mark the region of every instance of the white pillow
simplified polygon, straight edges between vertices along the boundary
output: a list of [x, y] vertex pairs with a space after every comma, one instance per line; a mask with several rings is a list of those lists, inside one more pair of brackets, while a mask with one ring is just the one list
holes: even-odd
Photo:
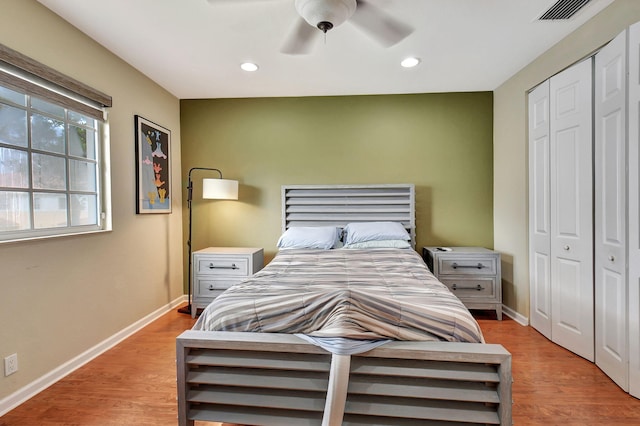
[[296, 249], [300, 248], [321, 249], [330, 249], [334, 247], [339, 240], [340, 234], [339, 228], [333, 227], [291, 227], [282, 234], [277, 243], [278, 249]]
[[345, 245], [349, 245], [355, 243], [377, 240], [411, 240], [410, 236], [402, 224], [395, 222], [359, 222], [357, 223], [349, 223], [344, 229], [345, 236], [344, 241]]
[[405, 240], [373, 240], [369, 241], [361, 242], [349, 244], [344, 246], [345, 249], [354, 249], [377, 248], [412, 248], [409, 242]]

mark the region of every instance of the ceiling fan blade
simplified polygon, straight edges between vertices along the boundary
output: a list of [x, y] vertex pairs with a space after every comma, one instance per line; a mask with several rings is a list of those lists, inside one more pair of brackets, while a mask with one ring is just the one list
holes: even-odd
[[414, 31], [412, 27], [393, 17], [379, 8], [366, 1], [358, 0], [355, 12], [349, 21], [362, 31], [375, 40], [384, 47], [389, 47], [394, 45], [401, 41]]
[[302, 17], [297, 18], [297, 19], [289, 32], [281, 49], [282, 53], [293, 55], [299, 55], [308, 54], [311, 50], [314, 41], [317, 35], [320, 34], [320, 30], [317, 29], [308, 24]]

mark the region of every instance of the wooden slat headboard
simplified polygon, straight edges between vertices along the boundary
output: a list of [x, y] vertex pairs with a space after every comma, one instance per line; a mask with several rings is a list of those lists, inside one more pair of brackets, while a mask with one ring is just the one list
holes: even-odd
[[382, 184], [378, 185], [282, 185], [282, 232], [293, 226], [330, 226], [343, 227], [352, 222], [392, 221], [402, 223], [411, 235], [411, 244], [415, 249], [415, 188], [413, 184]]

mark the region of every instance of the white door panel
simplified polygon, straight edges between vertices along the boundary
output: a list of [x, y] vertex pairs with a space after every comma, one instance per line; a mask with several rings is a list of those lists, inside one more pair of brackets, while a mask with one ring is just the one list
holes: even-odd
[[548, 254], [540, 253], [535, 252], [533, 255], [532, 271], [533, 275], [531, 281], [536, 283], [531, 288], [531, 325], [548, 338], [551, 339], [551, 293], [550, 270], [550, 259]]
[[532, 173], [531, 177], [534, 194], [538, 194], [540, 199], [533, 203], [532, 230], [535, 235], [544, 238], [547, 245], [550, 231], [548, 198], [549, 200], [549, 143], [548, 134], [544, 136], [532, 142], [533, 146], [531, 152], [534, 166], [531, 171]]
[[553, 230], [555, 238], [566, 238], [571, 239], [580, 238], [580, 229], [581, 215], [579, 201], [580, 193], [582, 165], [579, 163], [582, 157], [580, 150], [588, 148], [582, 146], [580, 127], [574, 127], [555, 132], [554, 154], [556, 171], [555, 188], [555, 196], [552, 203], [556, 221]]
[[550, 160], [551, 252], [551, 335], [553, 341], [587, 359], [593, 361], [594, 357], [593, 288], [593, 218], [592, 151], [593, 147], [592, 130], [592, 60], [588, 59], [571, 67], [550, 79]]
[[556, 272], [554, 284], [553, 297], [554, 306], [557, 305], [561, 308], [554, 311], [553, 319], [557, 326], [553, 331], [553, 335], [554, 341], [562, 338], [564, 332], [580, 334], [583, 327], [581, 315], [582, 308], [576, 301], [581, 299], [581, 292], [582, 292], [580, 280], [581, 272], [581, 266], [580, 262], [560, 257], [553, 259], [556, 263]]
[[[627, 357], [626, 336], [626, 327], [620, 327], [621, 323], [626, 322], [626, 298], [622, 297], [626, 293], [622, 290], [626, 287], [624, 277], [614, 271], [602, 269], [602, 275], [599, 279], [601, 285], [601, 289], [598, 296], [602, 298], [602, 304], [607, 308], [606, 315], [597, 319], [603, 332], [599, 341], [600, 349], [605, 353], [607, 357], [611, 357], [615, 363], [624, 363]], [[604, 354], [596, 352], [596, 362]], [[621, 377], [626, 377], [626, 368], [624, 373]]]
[[595, 56], [595, 152], [594, 171], [595, 193], [594, 204], [595, 226], [595, 320], [596, 364], [624, 390], [628, 390], [627, 301], [627, 277], [626, 220], [627, 205], [626, 164], [627, 160], [626, 143], [626, 92], [626, 31], [614, 39]]
[[549, 181], [550, 177], [549, 126], [549, 81], [546, 81], [529, 93], [529, 236], [530, 288], [530, 320], [531, 326], [550, 339], [551, 335], [551, 298], [550, 245], [550, 194]]
[[640, 152], [639, 148], [640, 126], [640, 24], [634, 24], [629, 29], [629, 48], [628, 67], [629, 71], [628, 86], [628, 208], [628, 313], [629, 332], [628, 336], [629, 352], [629, 393], [640, 399], [640, 172]]

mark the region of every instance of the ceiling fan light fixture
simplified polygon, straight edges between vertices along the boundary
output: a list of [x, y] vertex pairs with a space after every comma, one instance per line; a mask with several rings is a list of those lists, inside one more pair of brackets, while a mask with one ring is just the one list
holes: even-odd
[[240, 66], [242, 70], [249, 72], [253, 72], [257, 71], [259, 67], [258, 66], [257, 64], [250, 62], [245, 62], [240, 65]]
[[401, 61], [401, 66], [405, 68], [411, 68], [416, 66], [421, 62], [420, 58], [414, 57], [408, 57]]
[[317, 23], [317, 28], [321, 30], [322, 32], [326, 34], [327, 31], [333, 28], [333, 24], [330, 22], [324, 21]]
[[356, 0], [295, 0], [295, 6], [298, 13], [309, 25], [316, 27], [325, 32], [340, 25], [352, 16], [356, 9], [357, 4]]

